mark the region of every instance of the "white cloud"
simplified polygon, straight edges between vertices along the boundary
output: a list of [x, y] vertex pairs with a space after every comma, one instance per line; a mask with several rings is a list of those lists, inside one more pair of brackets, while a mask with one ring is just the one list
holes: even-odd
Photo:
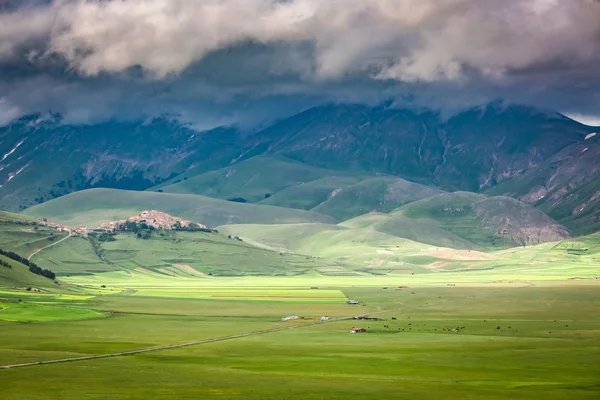
[[247, 41], [262, 43], [306, 42], [315, 47], [315, 79], [331, 79], [358, 70], [376, 69], [380, 78], [414, 81], [458, 80], [464, 78], [466, 70], [474, 70], [493, 79], [505, 76], [507, 71], [522, 70], [558, 61], [568, 64], [588, 64], [600, 57], [598, 44], [600, 5], [592, 0], [526, 0], [514, 1], [478, 0], [182, 0], [117, 0], [107, 1], [57, 0], [49, 5], [0, 15], [0, 56], [8, 56], [13, 49], [29, 40], [46, 36], [49, 40], [49, 52], [64, 55], [74, 69], [88, 76], [104, 72], [117, 73], [139, 65], [159, 78], [181, 72], [213, 51]]
[[8, 123], [23, 114], [22, 113], [21, 110], [16, 106], [10, 103], [9, 101], [2, 97], [0, 97], [0, 127]]
[[584, 115], [576, 113], [565, 113], [564, 115], [583, 124], [594, 127], [600, 127], [600, 115], [592, 116], [594, 115]]
[[427, 106], [456, 108], [481, 103], [497, 97], [592, 115], [600, 104], [600, 1], [590, 0], [195, 0], [28, 0], [29, 5], [0, 13], [0, 92], [6, 102], [22, 112], [56, 110], [76, 120], [107, 118], [116, 113], [153, 113], [166, 107], [187, 113], [204, 103], [227, 108], [233, 102], [249, 104], [262, 97], [304, 96], [313, 100], [374, 101], [392, 97], [410, 99]]

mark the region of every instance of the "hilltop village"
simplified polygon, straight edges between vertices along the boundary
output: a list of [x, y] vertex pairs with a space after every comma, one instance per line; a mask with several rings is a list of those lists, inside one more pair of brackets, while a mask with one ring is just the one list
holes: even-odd
[[158, 230], [158, 229], [171, 230], [190, 230], [213, 231], [207, 226], [172, 216], [166, 213], [155, 210], [146, 210], [135, 216], [129, 218], [116, 221], [104, 222], [99, 226], [94, 227], [78, 226], [76, 227], [66, 226], [44, 220], [39, 221], [39, 225], [54, 228], [59, 231], [68, 233], [74, 235], [86, 237], [92, 233], [113, 233], [127, 231], [132, 231], [136, 227], [140, 226], [145, 229]]

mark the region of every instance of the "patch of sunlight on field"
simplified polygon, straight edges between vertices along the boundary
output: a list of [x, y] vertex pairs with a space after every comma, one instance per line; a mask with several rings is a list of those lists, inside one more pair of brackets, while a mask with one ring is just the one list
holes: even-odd
[[0, 320], [11, 322], [43, 322], [69, 320], [79, 320], [106, 317], [105, 313], [95, 311], [87, 309], [45, 305], [33, 303], [0, 303]]
[[160, 276], [156, 274], [132, 273], [122, 271], [97, 274], [93, 276], [75, 276], [62, 279], [68, 284], [81, 285], [88, 290], [112, 292], [119, 289], [176, 289], [182, 293], [196, 288], [217, 287], [267, 287], [274, 288], [285, 287], [304, 288], [317, 287], [322, 288], [341, 287], [398, 286], [437, 286], [450, 284], [463, 285], [483, 284], [487, 286], [497, 284], [505, 284], [526, 285], [532, 282], [568, 281], [584, 279], [589, 280], [600, 274], [600, 267], [596, 264], [583, 265], [581, 264], [569, 265], [562, 262], [550, 265], [539, 266], [531, 265], [501, 265], [479, 270], [409, 275], [410, 274], [346, 276], [327, 276], [315, 273], [291, 277], [180, 277]]
[[84, 301], [93, 299], [95, 296], [88, 295], [66, 294], [54, 294], [34, 292], [22, 291], [0, 290], [0, 298], [26, 297], [28, 301], [34, 301], [38, 300], [43, 301]]
[[251, 301], [286, 302], [319, 303], [344, 303], [348, 300], [341, 290], [319, 290], [288, 288], [286, 289], [274, 289], [262, 287], [246, 288], [239, 288], [235, 287], [227, 288], [220, 288], [208, 287], [206, 288], [180, 289], [174, 288], [163, 289], [149, 288], [139, 289], [130, 294], [134, 296], [155, 297], [182, 298], [192, 299], [215, 300]]

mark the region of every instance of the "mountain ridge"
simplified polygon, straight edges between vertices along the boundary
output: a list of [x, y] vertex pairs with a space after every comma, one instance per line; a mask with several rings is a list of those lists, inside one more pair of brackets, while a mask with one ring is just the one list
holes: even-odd
[[[4, 155], [0, 165], [0, 209], [15, 211], [79, 190], [97, 187], [140, 190], [163, 190], [190, 185], [203, 174], [216, 174], [219, 169], [233, 169], [256, 156], [290, 159], [306, 171], [320, 171], [317, 177], [359, 178], [358, 182], [339, 180], [322, 181], [317, 186], [305, 185], [306, 189], [321, 199], [318, 203], [309, 198], [293, 201], [299, 192], [278, 184], [264, 193], [260, 192], [266, 178], [257, 177], [257, 190], [250, 201], [276, 205], [276, 201], [300, 207], [314, 208], [339, 189], [336, 185], [360, 185], [361, 177], [381, 174], [443, 190], [481, 192], [518, 198], [546, 212], [575, 231], [585, 231], [586, 220], [576, 214], [599, 216], [600, 204], [596, 195], [600, 189], [600, 170], [592, 165], [598, 137], [585, 139], [596, 130], [555, 112], [542, 111], [526, 106], [495, 102], [484, 106], [470, 109], [444, 120], [437, 113], [353, 104], [328, 104], [312, 108], [276, 123], [258, 132], [243, 134], [236, 128], [222, 127], [200, 133], [170, 118], [158, 118], [140, 122], [111, 122], [90, 126], [63, 125], [57, 115], [47, 121], [26, 117], [0, 129], [0, 153]], [[563, 179], [549, 190], [563, 206], [558, 211], [547, 202], [526, 201], [522, 190], [511, 190], [510, 183], [522, 181], [553, 160], [558, 164], [570, 154], [587, 148], [586, 161], [577, 161], [571, 154], [573, 168], [586, 171], [586, 177], [577, 184]], [[347, 218], [371, 211], [391, 210], [367, 204], [353, 213], [337, 217]], [[296, 173], [293, 183], [304, 184], [302, 173]], [[293, 172], [277, 171], [289, 179]], [[228, 192], [233, 198], [237, 188], [233, 186]], [[212, 196], [228, 198], [217, 193], [204, 193]], [[573, 191], [577, 191], [577, 202], [573, 201]], [[289, 194], [276, 196], [286, 190]]]

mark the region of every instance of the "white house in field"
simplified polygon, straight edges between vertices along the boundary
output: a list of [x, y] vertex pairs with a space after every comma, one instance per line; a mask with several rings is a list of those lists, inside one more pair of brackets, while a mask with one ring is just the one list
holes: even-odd
[[329, 317], [328, 316], [324, 316], [322, 317], [321, 317], [320, 321], [325, 322], [329, 320]]
[[298, 320], [300, 318], [297, 316], [287, 316], [289, 317], [285, 317], [280, 320], [284, 321]]

